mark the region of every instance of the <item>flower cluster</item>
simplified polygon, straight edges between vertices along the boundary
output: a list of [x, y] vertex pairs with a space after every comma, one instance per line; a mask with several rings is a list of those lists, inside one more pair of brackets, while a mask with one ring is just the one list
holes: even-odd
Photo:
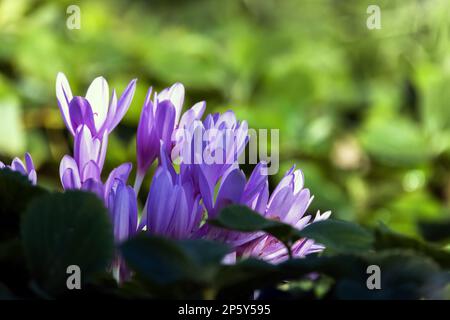
[[[270, 194], [267, 172], [267, 163], [261, 162], [257, 165], [248, 180], [239, 166], [238, 159], [245, 149], [248, 141], [248, 126], [246, 121], [239, 122], [232, 111], [208, 115], [202, 120], [206, 107], [206, 102], [199, 102], [183, 112], [185, 90], [182, 84], [177, 83], [159, 93], [149, 90], [142, 109], [136, 137], [137, 166], [134, 187], [129, 186], [128, 180], [132, 169], [131, 163], [122, 164], [110, 172], [105, 181], [101, 179], [108, 143], [108, 137], [124, 116], [132, 102], [137, 80], [131, 81], [119, 99], [114, 89], [110, 98], [108, 84], [103, 77], [96, 78], [89, 87], [85, 96], [73, 96], [67, 78], [60, 72], [56, 81], [56, 94], [60, 110], [67, 128], [74, 137], [73, 155], [65, 155], [60, 162], [60, 179], [64, 189], [81, 189], [93, 192], [100, 197], [109, 211], [116, 241], [122, 242], [137, 232], [142, 231], [176, 239], [205, 238], [227, 243], [234, 251], [225, 259], [232, 262], [241, 257], [257, 257], [276, 264], [288, 258], [287, 249], [276, 239], [264, 233], [244, 233], [217, 228], [205, 223], [205, 218], [215, 218], [223, 207], [233, 204], [245, 205], [269, 219], [285, 222], [299, 229], [311, 223], [330, 217], [330, 212], [306, 216], [306, 211], [313, 198], [304, 186], [304, 178], [302, 172], [293, 168], [287, 172], [275, 189]], [[157, 162], [144, 208], [139, 219], [137, 198], [144, 178], [155, 161]], [[293, 245], [291, 254], [298, 257], [323, 250], [322, 246], [309, 239], [301, 239]], [[14, 159], [11, 168], [28, 176], [32, 182], [36, 184], [36, 173], [30, 156], [26, 154], [26, 166], [18, 159]], [[112, 266], [117, 279], [123, 279], [129, 274], [118, 256]]]

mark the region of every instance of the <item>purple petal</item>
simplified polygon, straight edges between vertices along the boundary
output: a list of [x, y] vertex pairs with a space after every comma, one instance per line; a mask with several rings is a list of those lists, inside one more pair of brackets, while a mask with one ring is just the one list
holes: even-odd
[[235, 169], [230, 172], [224, 179], [219, 189], [217, 196], [215, 207], [215, 211], [224, 207], [230, 204], [235, 204], [239, 203], [245, 186], [246, 180], [244, 173], [240, 169]]
[[33, 171], [30, 171], [28, 175], [28, 178], [34, 186], [35, 185], [37, 184], [37, 174], [35, 170], [31, 170]]
[[157, 124], [155, 127], [158, 138], [163, 141], [166, 147], [170, 147], [171, 143], [172, 133], [174, 129], [175, 119], [175, 109], [173, 105], [170, 101], [167, 100], [162, 102], [158, 103], [155, 116], [155, 123]]
[[88, 178], [83, 182], [82, 187], [83, 190], [89, 191], [95, 194], [102, 200], [103, 200], [104, 188], [103, 184], [98, 179], [94, 178]]
[[187, 111], [182, 116], [178, 126], [180, 128], [189, 128], [191, 124], [193, 121], [201, 119], [202, 116], [206, 108], [206, 102], [202, 101], [197, 103]]
[[82, 170], [81, 177], [81, 179], [83, 183], [88, 180], [91, 179], [96, 181], [100, 181], [100, 170], [95, 161], [91, 160], [90, 159], [85, 165]]
[[153, 179], [147, 201], [147, 228], [150, 232], [158, 234], [165, 234], [167, 231], [167, 226], [169, 225], [175, 204], [175, 200], [172, 195], [173, 189], [172, 179], [169, 173], [161, 168], [159, 168], [156, 173]]
[[97, 164], [100, 170], [101, 171], [102, 171], [104, 164], [106, 156], [107, 149], [108, 143], [108, 138], [109, 132], [107, 131], [105, 131], [102, 136], [101, 140], [99, 140], [101, 144], [97, 160]]
[[69, 103], [72, 99], [72, 93], [67, 79], [63, 73], [59, 72], [57, 75], [56, 84], [56, 94], [58, 103], [64, 122], [66, 126], [73, 135], [75, 135], [75, 131], [72, 127], [70, 119], [69, 110]]
[[31, 155], [27, 152], [26, 154], [25, 152], [25, 162], [27, 170], [27, 172], [31, 172], [36, 169], [35, 168]]
[[117, 110], [114, 115], [113, 120], [109, 128], [108, 128], [110, 132], [117, 126], [124, 116], [128, 110], [133, 98], [135, 91], [137, 79], [133, 79], [128, 85], [124, 92], [121, 96], [117, 104]]
[[86, 125], [91, 131], [92, 135], [96, 135], [97, 131], [94, 122], [94, 116], [90, 105], [87, 99], [77, 96], [70, 101], [69, 105], [69, 109], [70, 119], [72, 127], [76, 132], [80, 125]]
[[153, 104], [150, 98], [151, 94], [151, 87], [147, 94], [146, 101], [142, 110], [140, 118], [138, 125], [136, 142], [137, 164], [138, 168], [138, 172], [145, 173], [156, 158], [159, 150], [160, 145], [160, 141], [156, 136], [153, 130], [154, 121], [153, 114]]
[[118, 181], [116, 192], [110, 194], [110, 207], [114, 230], [114, 235], [117, 242], [121, 242], [127, 239], [131, 235], [135, 233], [137, 229], [137, 209], [136, 196], [133, 189], [130, 187], [125, 185], [122, 181]]
[[176, 83], [168, 89], [163, 90], [158, 96], [158, 102], [169, 101], [171, 102], [175, 109], [175, 113], [174, 124], [177, 124], [180, 118], [182, 107], [184, 101], [184, 97], [185, 91], [184, 86], [180, 83]]
[[173, 211], [174, 213], [171, 223], [171, 229], [173, 230], [172, 235], [175, 239], [179, 239], [186, 238], [190, 235], [191, 231], [188, 223], [191, 212], [188, 211], [188, 206], [185, 192], [181, 186], [176, 185], [173, 190], [173, 196], [175, 199], [175, 206]]
[[105, 184], [105, 201], [109, 200], [108, 199], [108, 196], [112, 189], [116, 183], [116, 179], [124, 183], [126, 183], [128, 179], [130, 173], [132, 169], [132, 164], [130, 163], [124, 163], [119, 166], [111, 171]]
[[20, 173], [27, 176], [28, 174], [24, 164], [23, 163], [18, 157], [14, 158], [11, 164], [11, 169]]
[[62, 185], [65, 190], [72, 189], [81, 189], [81, 181], [77, 164], [75, 160], [72, 157], [65, 155], [61, 161], [60, 166], [59, 172]]

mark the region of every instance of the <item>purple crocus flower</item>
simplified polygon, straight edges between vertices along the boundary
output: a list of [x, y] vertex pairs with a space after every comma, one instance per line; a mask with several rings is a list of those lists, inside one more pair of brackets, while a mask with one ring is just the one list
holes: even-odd
[[164, 151], [164, 146], [162, 143], [161, 148], [161, 164], [158, 168], [153, 178], [144, 211], [145, 216], [143, 221], [146, 225], [149, 232], [177, 239], [191, 238], [194, 233], [198, 230], [203, 215], [204, 209], [200, 202], [200, 194], [196, 193], [191, 179], [184, 173], [177, 174]]
[[88, 89], [85, 97], [77, 96], [73, 97], [68, 81], [63, 73], [58, 73], [56, 81], [56, 93], [59, 107], [65, 123], [69, 131], [75, 136], [79, 126], [85, 125], [90, 129], [93, 136], [100, 137], [106, 132], [111, 132], [119, 123], [127, 111], [131, 103], [135, 91], [136, 83], [136, 79], [132, 80], [118, 100], [115, 90], [113, 90], [111, 102], [109, 96], [109, 89], [107, 81], [102, 77], [95, 78]]
[[162, 141], [169, 153], [172, 145], [173, 133], [176, 128], [188, 126], [193, 121], [201, 118], [205, 109], [205, 102], [199, 102], [183, 114], [180, 120], [184, 96], [184, 86], [179, 83], [175, 83], [172, 87], [165, 89], [159, 94], [155, 93], [153, 101], [151, 100], [152, 88], [149, 89], [141, 114], [137, 134], [137, 173], [136, 177], [135, 190], [138, 191], [148, 169], [155, 159], [159, 157], [160, 151], [160, 142]]
[[74, 159], [68, 155], [64, 156], [60, 164], [60, 177], [64, 189], [85, 189], [93, 191], [97, 193], [102, 194], [101, 188], [99, 183], [101, 183], [100, 176], [104, 164], [108, 139], [108, 135], [106, 130], [101, 138], [93, 137], [90, 130], [86, 125], [81, 125], [77, 130], [74, 141]]
[[12, 170], [20, 173], [28, 177], [28, 178], [33, 185], [37, 185], [37, 175], [33, 162], [31, 155], [29, 153], [25, 153], [25, 165], [20, 158], [15, 157], [10, 165], [6, 165], [2, 162], [0, 160], [0, 169], [2, 169], [6, 167]]
[[[306, 211], [313, 199], [308, 189], [304, 188], [304, 177], [302, 172], [292, 167], [285, 175], [273, 192], [270, 197], [265, 210], [259, 212], [268, 219], [272, 219], [289, 224], [300, 230], [310, 223], [312, 216], [305, 216]], [[254, 256], [268, 261], [274, 263], [282, 262], [288, 258], [288, 252], [284, 245], [275, 238], [265, 234], [258, 237], [240, 246], [237, 250], [237, 255], [243, 257]], [[307, 239], [301, 239], [292, 245], [292, 254], [296, 257], [303, 257], [311, 253], [323, 251], [324, 247], [319, 244], [315, 244], [313, 240]], [[327, 219], [332, 213], [328, 211], [321, 215], [319, 211], [311, 223]]]
[[[103, 187], [104, 194], [99, 196], [104, 199], [105, 204], [108, 209], [113, 229], [114, 239], [118, 245], [137, 233], [138, 219], [137, 198], [133, 188], [127, 184], [132, 167], [131, 163], [124, 163], [111, 171]], [[129, 278], [131, 274], [120, 254], [117, 253], [111, 266], [113, 275], [118, 282], [121, 283]]]
[[[203, 203], [207, 209], [209, 219], [215, 218], [224, 207], [234, 204], [244, 205], [260, 213], [264, 213], [266, 211], [269, 195], [268, 182], [268, 178], [264, 171], [267, 167], [266, 162], [260, 162], [254, 169], [250, 177], [247, 182], [244, 173], [238, 168], [231, 169], [222, 179], [215, 200], [213, 198], [213, 190], [206, 188], [202, 188]], [[199, 232], [199, 236], [226, 243], [234, 247], [237, 247], [249, 242], [258, 237], [265, 234], [260, 232], [252, 233], [245, 233], [226, 230], [205, 224]]]
[[[127, 186], [122, 177], [118, 177], [116, 178], [111, 178], [114, 180], [110, 186], [110, 190], [107, 194], [108, 198], [107, 204], [109, 211], [113, 227], [113, 231], [114, 237], [117, 243], [121, 243], [137, 233], [138, 217], [137, 202], [136, 195], [133, 188], [131, 186]], [[119, 283], [129, 278], [130, 272], [122, 258], [118, 253], [113, 261], [112, 268], [113, 274], [115, 278]], [[110, 178], [114, 176], [114, 174], [109, 176]]]
[[[298, 229], [305, 227], [311, 221], [311, 216], [305, 216], [306, 211], [313, 198], [308, 189], [304, 188], [304, 178], [302, 172], [293, 168], [289, 170], [269, 197], [267, 174], [267, 163], [261, 162], [255, 168], [248, 181], [241, 170], [233, 168], [222, 178], [215, 201], [212, 197], [213, 193], [208, 189], [202, 188], [203, 201], [208, 211], [208, 218], [214, 218], [225, 207], [232, 204], [246, 205], [267, 218], [290, 224]], [[288, 258], [288, 252], [284, 245], [275, 238], [262, 232], [246, 233], [226, 230], [206, 224], [198, 231], [198, 236], [226, 243], [234, 247], [236, 251], [233, 257], [244, 257], [255, 256], [273, 263], [281, 262]], [[298, 258], [314, 252], [318, 252], [324, 249], [323, 245], [315, 244], [313, 240], [301, 239], [292, 246], [292, 254]], [[326, 211], [323, 215], [318, 212], [313, 222], [327, 219], [331, 213]], [[232, 259], [230, 254], [227, 259]]]
[[[241, 258], [254, 257], [265, 260], [272, 263], [279, 263], [288, 259], [288, 252], [284, 245], [275, 238], [269, 235], [261, 235], [261, 236], [246, 244], [237, 249], [237, 253]], [[298, 258], [305, 257], [306, 255], [323, 251], [325, 248], [323, 245], [315, 243], [313, 240], [304, 238], [299, 240], [291, 246], [291, 250], [292, 256]], [[311, 223], [322, 221], [328, 219], [331, 214], [331, 210], [321, 214], [319, 210]], [[305, 227], [311, 219], [311, 216], [307, 216], [300, 218], [294, 226], [298, 229], [301, 229]]]
[[213, 191], [218, 181], [230, 170], [238, 168], [238, 161], [239, 157], [243, 152], [248, 141], [248, 126], [246, 121], [238, 122], [233, 111], [228, 111], [222, 114], [217, 113], [212, 115], [208, 115], [203, 122], [197, 120], [192, 122], [182, 130], [178, 130], [176, 138], [177, 143], [172, 153], [172, 158], [180, 157], [178, 160], [182, 166], [190, 166], [202, 172], [203, 180], [209, 190]]

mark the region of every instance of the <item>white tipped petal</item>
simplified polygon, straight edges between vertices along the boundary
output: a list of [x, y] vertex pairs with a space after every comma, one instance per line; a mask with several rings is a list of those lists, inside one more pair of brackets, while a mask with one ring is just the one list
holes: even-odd
[[73, 129], [71, 125], [69, 111], [69, 104], [73, 97], [68, 81], [66, 77], [63, 73], [59, 72], [56, 79], [56, 94], [61, 113], [62, 113], [63, 119], [67, 127], [72, 134], [75, 134]]
[[93, 81], [89, 87], [86, 94], [86, 98], [89, 102], [91, 106], [92, 110], [94, 114], [94, 119], [95, 125], [97, 130], [101, 130], [100, 129], [106, 120], [108, 112], [109, 104], [109, 89], [107, 81], [102, 77], [96, 77]]

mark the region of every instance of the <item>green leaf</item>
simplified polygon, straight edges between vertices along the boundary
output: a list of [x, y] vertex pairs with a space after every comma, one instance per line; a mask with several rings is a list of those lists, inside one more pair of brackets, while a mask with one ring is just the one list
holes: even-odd
[[344, 221], [330, 219], [313, 223], [301, 230], [299, 230], [285, 223], [267, 219], [247, 207], [234, 205], [224, 208], [220, 213], [217, 218], [208, 222], [213, 225], [228, 229], [245, 232], [252, 232], [263, 231], [268, 233], [280, 240], [287, 246], [302, 238], [310, 238], [324, 245], [331, 250], [335, 252], [351, 252], [368, 250], [372, 248], [373, 236], [370, 232], [359, 226], [353, 223]]
[[71, 265], [80, 266], [82, 282], [87, 282], [98, 272], [104, 270], [109, 264], [113, 254], [114, 244], [112, 230], [107, 212], [103, 204], [94, 194], [78, 191], [69, 191], [62, 194], [56, 193], [43, 196], [36, 199], [31, 203], [25, 215], [21, 226], [23, 246], [28, 265], [37, 286], [50, 295], [57, 295], [66, 291], [67, 267]]
[[11, 292], [4, 284], [0, 283], [0, 300], [15, 300], [16, 298]]
[[[337, 278], [336, 285], [334, 291], [334, 296], [339, 299], [369, 299], [373, 300], [412, 299], [433, 299], [440, 298], [443, 289], [448, 281], [447, 277], [433, 260], [409, 250], [390, 250], [372, 254], [366, 254], [361, 256], [360, 273], [356, 276], [349, 272], [345, 277]], [[367, 273], [367, 267], [371, 265], [379, 266], [380, 270], [381, 290], [368, 290], [366, 282], [371, 273]]]
[[303, 237], [300, 233], [300, 231], [287, 224], [273, 220], [266, 219], [258, 213], [245, 206], [233, 205], [224, 208], [216, 218], [212, 220], [209, 220], [209, 223], [215, 226], [227, 229], [244, 232], [251, 232], [264, 231], [277, 238], [287, 246], [292, 244]]
[[19, 236], [20, 220], [20, 216], [32, 199], [47, 192], [43, 189], [37, 186], [33, 186], [26, 176], [6, 168], [0, 170], [0, 207], [0, 241], [3, 240]]
[[[271, 265], [262, 261], [250, 259], [239, 262], [234, 265], [223, 267], [217, 278], [217, 284], [219, 288], [219, 297], [233, 297], [238, 294], [250, 294], [255, 290], [262, 290], [266, 288], [276, 288], [287, 281], [296, 281], [309, 278], [311, 274], [324, 275], [333, 279], [334, 284], [332, 289], [329, 293], [330, 297], [340, 299], [413, 299], [438, 297], [448, 280], [437, 264], [432, 260], [409, 250], [388, 250], [388, 251], [360, 254], [342, 254], [331, 256], [324, 256], [318, 257], [310, 256], [300, 259], [291, 259], [278, 265]], [[379, 266], [381, 271], [381, 290], [368, 290], [367, 285], [367, 279], [371, 274], [367, 274], [367, 268], [372, 265]]]
[[320, 221], [310, 224], [301, 230], [300, 233], [303, 237], [313, 239], [317, 242], [324, 245], [328, 250], [332, 250], [334, 252], [349, 252], [366, 251], [372, 249], [374, 238], [372, 233], [357, 224], [345, 221], [332, 219], [327, 219], [329, 220]]
[[212, 281], [218, 269], [223, 258], [228, 251], [227, 247], [221, 244], [203, 240], [182, 240], [176, 241], [161, 237], [141, 234], [125, 242], [121, 247], [122, 254], [130, 268], [134, 270], [140, 278], [144, 280], [151, 289], [158, 291], [167, 289], [176, 290], [176, 287], [182, 288], [187, 284], [195, 286], [203, 286]]
[[448, 269], [450, 268], [450, 252], [445, 250], [434, 244], [429, 243], [400, 234], [393, 232], [383, 225], [379, 227], [375, 230], [375, 242], [374, 246], [376, 250], [395, 249], [409, 249], [428, 256], [437, 262], [442, 267]]
[[436, 242], [448, 240], [450, 239], [450, 220], [446, 220], [436, 221], [430, 222], [432, 221], [423, 221], [419, 222], [419, 229], [421, 233], [425, 240], [432, 241], [436, 241]]

